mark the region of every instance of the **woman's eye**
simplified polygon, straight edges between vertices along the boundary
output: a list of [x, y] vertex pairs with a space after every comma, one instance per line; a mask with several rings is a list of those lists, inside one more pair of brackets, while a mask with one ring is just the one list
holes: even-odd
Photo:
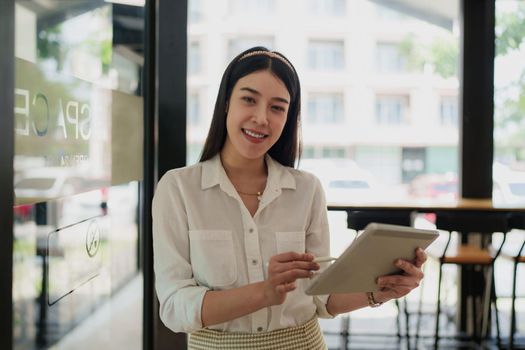
[[245, 96], [241, 98], [243, 99], [243, 100], [249, 103], [254, 103], [255, 101], [255, 99], [251, 97], [247, 96]]
[[285, 110], [285, 108], [280, 106], [272, 106], [273, 109], [279, 112], [284, 112]]

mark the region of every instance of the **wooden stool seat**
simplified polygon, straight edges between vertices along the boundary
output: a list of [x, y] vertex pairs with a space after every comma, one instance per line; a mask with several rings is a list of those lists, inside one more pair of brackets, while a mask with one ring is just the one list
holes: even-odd
[[513, 261], [519, 263], [524, 263], [525, 261], [525, 256], [517, 256], [514, 254], [509, 254], [508, 252], [502, 251], [500, 255], [502, 258]]
[[441, 257], [442, 263], [449, 264], [454, 264], [463, 265], [465, 264], [488, 265], [492, 264], [493, 260], [492, 254], [486, 249], [481, 248], [477, 246], [471, 245], [460, 245], [454, 249], [449, 249], [445, 256]]

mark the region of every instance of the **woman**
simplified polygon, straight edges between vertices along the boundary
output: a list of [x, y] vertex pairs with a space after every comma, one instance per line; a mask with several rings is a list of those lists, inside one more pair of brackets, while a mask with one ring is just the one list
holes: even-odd
[[159, 182], [153, 204], [154, 260], [161, 319], [173, 331], [190, 333], [189, 349], [326, 349], [316, 317], [330, 317], [367, 306], [375, 306], [390, 299], [404, 296], [417, 286], [422, 278], [421, 266], [426, 259], [425, 253], [418, 248], [415, 262], [399, 261], [395, 264], [405, 272], [401, 275], [380, 277], [377, 282], [382, 291], [374, 293], [338, 294], [312, 297], [304, 294], [305, 282], [321, 266], [313, 261], [314, 256], [329, 256], [329, 235], [324, 194], [319, 181], [313, 175], [293, 168], [300, 150], [299, 129], [300, 101], [300, 83], [294, 67], [282, 54], [258, 46], [240, 54], [232, 60], [223, 75], [208, 136], [199, 164], [167, 172]]

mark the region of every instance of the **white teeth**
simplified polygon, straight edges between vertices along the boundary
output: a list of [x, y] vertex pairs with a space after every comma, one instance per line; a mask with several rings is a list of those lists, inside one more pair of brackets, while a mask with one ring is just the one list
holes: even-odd
[[244, 129], [243, 130], [247, 135], [257, 138], [261, 139], [265, 137], [267, 135], [257, 133]]

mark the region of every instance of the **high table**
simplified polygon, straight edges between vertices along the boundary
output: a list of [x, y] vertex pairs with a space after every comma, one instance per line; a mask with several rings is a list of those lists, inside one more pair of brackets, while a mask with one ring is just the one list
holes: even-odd
[[[489, 199], [459, 199], [443, 202], [435, 202], [416, 200], [409, 200], [401, 202], [360, 202], [338, 203], [328, 203], [328, 210], [333, 211], [345, 211], [349, 215], [358, 212], [364, 213], [368, 218], [373, 217], [376, 212], [380, 221], [379, 216], [385, 213], [402, 213], [406, 212], [417, 213], [443, 213], [453, 217], [455, 213], [459, 216], [467, 212], [473, 215], [478, 215], [482, 216], [487, 213], [503, 213], [511, 215], [525, 215], [525, 206], [514, 206], [494, 203]], [[459, 290], [458, 305], [458, 330], [461, 332], [466, 332], [472, 324], [473, 320], [469, 320], [466, 308], [466, 301], [471, 295], [469, 289], [465, 287], [464, 280], [466, 276], [463, 273], [458, 283]], [[475, 235], [470, 232], [463, 232], [459, 226], [457, 231], [461, 233], [461, 239], [462, 243], [481, 242], [479, 235]], [[483, 287], [485, 283], [484, 279], [480, 276], [479, 286], [484, 289]], [[480, 338], [480, 334], [470, 334], [475, 338]]]
[[495, 203], [489, 199], [457, 199], [459, 200], [442, 201], [408, 200], [400, 202], [391, 201], [379, 202], [366, 201], [360, 202], [336, 203], [327, 203], [328, 210], [335, 211], [351, 211], [402, 210], [411, 210], [415, 212], [430, 213], [438, 211], [466, 211], [493, 212], [497, 211], [501, 212], [518, 213], [525, 213], [525, 206], [514, 206]]

